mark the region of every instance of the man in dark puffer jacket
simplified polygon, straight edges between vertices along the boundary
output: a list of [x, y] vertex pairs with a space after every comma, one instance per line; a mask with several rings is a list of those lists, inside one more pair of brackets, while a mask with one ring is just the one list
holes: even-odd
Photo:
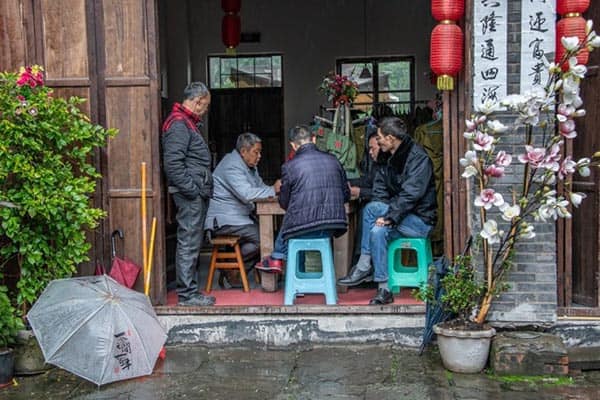
[[[407, 133], [404, 123], [399, 118], [389, 117], [383, 119], [378, 125], [377, 139], [382, 151], [391, 153], [386, 166], [378, 171], [373, 186], [373, 198], [378, 200], [368, 203], [363, 212], [363, 229], [361, 241], [361, 254], [358, 262], [348, 275], [337, 282], [341, 285], [354, 286], [366, 281], [374, 280], [380, 285], [377, 294], [369, 304], [387, 304], [393, 302], [393, 296], [387, 285], [388, 276], [387, 245], [390, 241], [398, 237], [427, 237], [436, 223], [437, 213], [436, 194], [432, 163], [425, 150], [415, 143]], [[374, 277], [372, 272], [371, 259], [374, 267]]]
[[286, 210], [281, 229], [275, 243], [274, 253], [256, 266], [263, 269], [279, 270], [282, 264], [281, 260], [287, 258], [287, 240], [294, 237], [311, 236], [341, 236], [347, 229], [347, 221], [344, 203], [350, 200], [350, 191], [345, 173], [339, 161], [332, 155], [321, 151], [316, 148], [315, 139], [310, 130], [307, 126], [296, 126], [289, 131], [289, 139], [296, 155], [282, 166], [281, 190], [279, 196], [279, 202], [281, 207]]
[[176, 274], [179, 305], [190, 306], [206, 306], [215, 304], [215, 297], [205, 296], [199, 293], [196, 275], [197, 263], [204, 235], [203, 226], [209, 199], [212, 193], [212, 177], [210, 172], [211, 158], [210, 151], [198, 128], [202, 117], [207, 111], [210, 104], [210, 94], [204, 83], [192, 82], [185, 89], [182, 103], [175, 103], [171, 113], [164, 122], [162, 139], [164, 171], [168, 182], [168, 190], [172, 195], [177, 208], [177, 224]]

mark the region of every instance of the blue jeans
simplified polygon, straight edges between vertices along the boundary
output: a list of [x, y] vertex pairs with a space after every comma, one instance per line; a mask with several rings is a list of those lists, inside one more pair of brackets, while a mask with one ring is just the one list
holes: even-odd
[[375, 221], [380, 217], [384, 216], [390, 205], [380, 202], [370, 202], [364, 207], [362, 224], [363, 228], [361, 235], [361, 254], [371, 255], [374, 268], [374, 282], [386, 282], [388, 279], [388, 255], [387, 246], [389, 242], [399, 237], [427, 237], [434, 226], [425, 223], [421, 218], [414, 214], [409, 214], [396, 226], [375, 226]]

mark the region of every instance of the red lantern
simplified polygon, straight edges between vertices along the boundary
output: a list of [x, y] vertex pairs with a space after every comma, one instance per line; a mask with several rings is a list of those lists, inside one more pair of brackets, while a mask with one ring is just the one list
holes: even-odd
[[464, 14], [464, 0], [431, 0], [431, 11], [434, 18], [438, 21], [450, 20], [453, 21], [459, 20]]
[[580, 14], [584, 12], [588, 9], [591, 0], [557, 0], [557, 13], [562, 16], [572, 13], [576, 13]]
[[238, 46], [240, 42], [241, 32], [241, 18], [237, 15], [232, 14], [228, 14], [223, 17], [222, 22], [222, 40], [224, 44], [227, 48], [234, 48]]
[[[556, 53], [555, 60], [557, 63], [561, 61], [565, 55], [566, 51], [561, 42], [561, 37], [579, 37], [580, 43], [586, 39], [586, 22], [584, 18], [579, 16], [580, 17], [575, 17], [563, 18], [559, 20], [556, 26]], [[587, 64], [589, 57], [589, 52], [587, 48], [582, 48], [577, 54], [578, 64]], [[568, 60], [564, 60], [563, 64], [561, 65], [562, 69], [566, 71], [568, 68]]]
[[454, 86], [454, 76], [458, 74], [462, 68], [463, 44], [464, 35], [460, 27], [454, 24], [439, 24], [432, 31], [430, 47], [430, 65], [432, 70], [437, 76], [437, 86], [439, 90], [453, 90]]
[[222, 9], [225, 13], [229, 13], [236, 14], [240, 12], [241, 8], [241, 0], [221, 0], [221, 5]]

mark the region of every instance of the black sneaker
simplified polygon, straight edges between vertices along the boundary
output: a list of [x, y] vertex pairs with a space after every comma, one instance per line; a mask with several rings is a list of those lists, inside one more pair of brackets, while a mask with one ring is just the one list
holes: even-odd
[[185, 300], [180, 300], [178, 303], [179, 306], [211, 306], [215, 304], [215, 297], [198, 294], [198, 295]]

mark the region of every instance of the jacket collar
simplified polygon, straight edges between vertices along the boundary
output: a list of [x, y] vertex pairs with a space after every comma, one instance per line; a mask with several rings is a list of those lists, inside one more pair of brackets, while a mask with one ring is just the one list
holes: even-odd
[[308, 143], [306, 143], [300, 146], [295, 152], [296, 155], [307, 151], [314, 150], [316, 149], [316, 145], [314, 143], [310, 142]]
[[403, 171], [408, 157], [411, 149], [414, 144], [413, 140], [407, 135], [402, 141], [396, 152], [392, 154], [388, 160], [388, 164], [394, 168], [399, 171]]

